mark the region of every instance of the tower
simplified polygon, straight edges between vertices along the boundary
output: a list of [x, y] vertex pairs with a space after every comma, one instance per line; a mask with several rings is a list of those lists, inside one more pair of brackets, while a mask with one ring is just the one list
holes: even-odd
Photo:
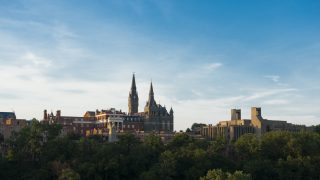
[[259, 138], [261, 135], [265, 130], [264, 124], [264, 120], [263, 120], [261, 112], [261, 108], [257, 107], [252, 107], [251, 110], [251, 123], [254, 127], [255, 128], [255, 132], [258, 136]]
[[172, 108], [171, 106], [170, 113], [170, 122], [169, 131], [173, 132], [174, 128], [174, 113]]
[[241, 120], [241, 109], [231, 109], [231, 120]]
[[133, 74], [131, 89], [129, 93], [128, 102], [128, 114], [130, 115], [134, 115], [132, 114], [138, 113], [139, 100], [136, 87], [135, 78], [135, 74]]
[[154, 96], [153, 85], [151, 81], [150, 87], [148, 101], [150, 105], [153, 105], [155, 103]]
[[44, 113], [43, 120], [48, 120], [48, 116], [47, 111], [45, 108]]
[[156, 107], [157, 107], [154, 97], [153, 85], [151, 81], [149, 93], [148, 100], [145, 107], [145, 112], [147, 112], [149, 116], [155, 115]]

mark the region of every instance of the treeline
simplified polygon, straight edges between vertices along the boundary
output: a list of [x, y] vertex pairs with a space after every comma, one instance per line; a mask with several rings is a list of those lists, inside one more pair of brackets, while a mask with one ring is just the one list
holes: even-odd
[[251, 134], [244, 135], [236, 142], [229, 144], [222, 138], [211, 142], [193, 139], [185, 133], [178, 134], [167, 144], [163, 144], [160, 138], [156, 135], [150, 135], [142, 142], [132, 135], [128, 134], [119, 137], [119, 141], [114, 143], [108, 143], [102, 137], [94, 136], [87, 138], [82, 138], [76, 135], [70, 135], [62, 137], [59, 134], [61, 127], [52, 125], [45, 125], [33, 120], [30, 126], [15, 134], [7, 141], [1, 143], [6, 152], [0, 159], [0, 179], [98, 179], [150, 179], [154, 180], [185, 179], [276, 179], [318, 179], [320, 175], [320, 137], [319, 133], [309, 132], [292, 133], [286, 132], [271, 132], [264, 135], [259, 139]]

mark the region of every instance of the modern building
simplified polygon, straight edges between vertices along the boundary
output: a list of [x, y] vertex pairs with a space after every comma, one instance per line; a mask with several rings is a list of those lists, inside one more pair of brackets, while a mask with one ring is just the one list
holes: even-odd
[[231, 109], [231, 120], [220, 121], [216, 126], [210, 125], [202, 127], [201, 134], [205, 137], [211, 140], [221, 137], [225, 138], [230, 141], [234, 141], [238, 139], [241, 135], [249, 133], [257, 134], [255, 135], [260, 136], [265, 133], [271, 131], [291, 131], [298, 132], [296, 131], [306, 130], [306, 125], [297, 125], [289, 123], [285, 121], [279, 120], [270, 120], [262, 118], [261, 108], [255, 107], [251, 107], [251, 119], [241, 119], [241, 109]]

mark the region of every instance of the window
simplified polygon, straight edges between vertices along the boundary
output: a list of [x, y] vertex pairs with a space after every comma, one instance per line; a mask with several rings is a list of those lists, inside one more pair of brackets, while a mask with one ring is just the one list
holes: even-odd
[[11, 125], [12, 124], [12, 120], [11, 119], [7, 119], [5, 122], [6, 125]]

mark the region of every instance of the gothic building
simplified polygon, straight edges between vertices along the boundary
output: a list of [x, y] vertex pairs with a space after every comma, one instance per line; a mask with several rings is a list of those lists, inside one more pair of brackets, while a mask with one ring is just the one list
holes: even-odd
[[162, 131], [169, 132], [173, 132], [173, 123], [174, 119], [173, 110], [172, 107], [169, 112], [167, 110], [165, 106], [161, 106], [160, 104], [157, 104], [154, 98], [154, 94], [152, 82], [151, 83], [150, 87], [148, 100], [144, 108], [144, 112], [142, 112], [138, 113], [138, 96], [136, 88], [135, 77], [133, 74], [131, 89], [129, 93], [128, 104], [129, 109], [128, 114], [132, 115], [136, 114], [143, 117], [144, 119], [144, 131], [146, 132], [155, 131], [159, 132]]
[[128, 115], [133, 115], [137, 113], [138, 113], [139, 100], [137, 91], [136, 86], [135, 79], [135, 75], [133, 74], [131, 89], [129, 93], [128, 102]]
[[110, 130], [114, 130], [113, 133], [132, 132], [134, 133], [139, 132], [162, 132], [167, 133], [173, 132], [173, 119], [174, 119], [172, 107], [169, 113], [165, 107], [157, 104], [154, 98], [153, 86], [151, 82], [149, 97], [143, 112], [138, 112], [139, 100], [135, 78], [133, 74], [131, 87], [128, 99], [128, 113], [116, 110], [115, 108], [105, 110], [87, 111], [82, 117], [70, 116], [62, 116], [60, 110], [57, 111], [55, 116], [51, 111], [50, 115], [45, 109], [44, 112], [43, 123], [54, 124], [58, 124], [62, 126], [62, 134], [75, 133], [84, 136], [99, 135], [103, 135], [105, 136], [110, 135]]

